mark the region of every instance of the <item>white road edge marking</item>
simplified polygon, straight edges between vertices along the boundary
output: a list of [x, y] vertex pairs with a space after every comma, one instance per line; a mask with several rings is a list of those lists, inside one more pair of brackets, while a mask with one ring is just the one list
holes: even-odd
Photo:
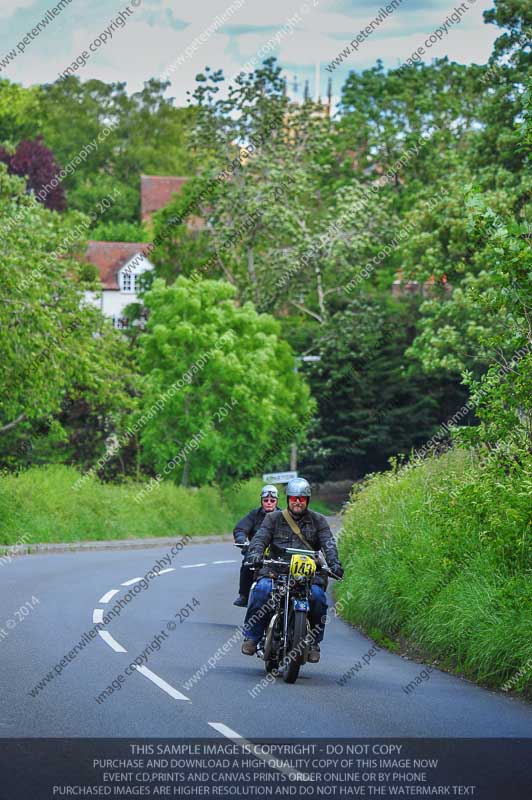
[[138, 577], [134, 578], [122, 583], [121, 586], [129, 586], [142, 580], [142, 576], [140, 577]]
[[108, 631], [101, 631], [100, 629], [99, 633], [100, 637], [116, 652], [127, 653], [127, 650], [119, 643], [114, 639]]
[[289, 775], [296, 775], [298, 780], [314, 781], [313, 779], [297, 770], [282, 766], [275, 766], [270, 763], [272, 756], [267, 756], [254, 752], [255, 745], [247, 739], [228, 727], [224, 723], [208, 722], [208, 725], [215, 729], [224, 736], [232, 741], [237, 745], [245, 745], [251, 747], [254, 756], [270, 766], [274, 766], [277, 771]]
[[167, 568], [163, 570], [162, 570], [157, 574], [160, 575], [173, 571], [175, 571], [175, 568]]
[[100, 598], [99, 603], [104, 603], [102, 604], [108, 603], [110, 599], [120, 591], [119, 589], [112, 589]]
[[236, 563], [236, 560], [219, 560], [217, 561], [213, 561], [212, 564], [221, 564], [232, 563]]
[[200, 567], [208, 565], [206, 563], [205, 561], [205, 563], [201, 563], [189, 565], [183, 565], [180, 567], [184, 569], [189, 568]]
[[188, 698], [169, 684], [163, 679], [144, 666], [137, 666], [136, 670], [150, 680], [174, 699], [177, 700], [185, 700], [189, 702], [193, 702]]

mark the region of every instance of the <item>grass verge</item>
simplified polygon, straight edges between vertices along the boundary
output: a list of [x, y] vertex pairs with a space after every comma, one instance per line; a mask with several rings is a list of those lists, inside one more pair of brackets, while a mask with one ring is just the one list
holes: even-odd
[[355, 487], [344, 520], [344, 532], [340, 540], [340, 553], [346, 568], [346, 578], [336, 592], [344, 604], [344, 614], [351, 623], [393, 638], [414, 651], [437, 660], [442, 666], [486, 685], [532, 696], [532, 542], [531, 529], [532, 459], [529, 453], [520, 453], [518, 458], [480, 460], [479, 456], [458, 450], [408, 469], [402, 468], [371, 477], [360, 487]]
[[[253, 479], [240, 485], [240, 489], [221, 492], [216, 488], [184, 489], [166, 481], [137, 503], [135, 497], [142, 485], [132, 482], [121, 484], [103, 484], [93, 478], [87, 479], [77, 491], [72, 488], [80, 476], [75, 469], [64, 466], [45, 466], [31, 469], [17, 475], [0, 477], [0, 544], [9, 545], [22, 541], [28, 544], [32, 543], [90, 541], [166, 536], [218, 534], [231, 532], [236, 522], [253, 508], [258, 506], [262, 481]], [[329, 513], [325, 504], [317, 502], [312, 508], [323, 513]], [[284, 489], [280, 489], [280, 506], [284, 507]]]
[[136, 504], [134, 499], [141, 486], [135, 483], [103, 484], [93, 479], [87, 480], [77, 491], [72, 488], [80, 475], [75, 469], [63, 466], [47, 466], [28, 470], [17, 476], [9, 475], [0, 479], [0, 544], [14, 544], [22, 539], [28, 543], [108, 540], [144, 537], [214, 534], [228, 533], [232, 530], [236, 521], [258, 504], [261, 483], [258, 479], [244, 483], [237, 492], [221, 492], [215, 488], [184, 489], [166, 481]]

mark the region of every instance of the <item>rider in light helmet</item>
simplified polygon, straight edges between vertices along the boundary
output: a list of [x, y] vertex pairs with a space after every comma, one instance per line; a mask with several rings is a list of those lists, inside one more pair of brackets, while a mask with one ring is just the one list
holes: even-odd
[[[323, 551], [327, 563], [334, 574], [341, 578], [343, 573], [335, 541], [325, 516], [308, 509], [312, 492], [309, 482], [302, 478], [294, 478], [288, 482], [286, 488], [288, 511], [277, 510], [265, 517], [250, 546], [246, 561], [250, 567], [259, 567], [258, 578], [250, 599], [244, 624], [244, 639], [241, 650], [243, 654], [252, 656], [256, 651], [258, 643], [264, 634], [272, 613], [268, 605], [272, 590], [272, 581], [270, 574], [275, 567], [262, 565], [266, 548], [301, 548], [307, 542], [306, 550]], [[308, 662], [317, 663], [320, 659], [320, 644], [323, 638], [327, 611], [327, 602], [324, 587], [326, 579], [315, 573], [311, 586], [309, 619], [313, 638], [307, 657]], [[291, 524], [290, 516], [295, 524]]]
[[[268, 484], [263, 487], [260, 494], [261, 506], [251, 511], [237, 523], [233, 531], [235, 543], [244, 544], [252, 539], [255, 533], [262, 524], [266, 514], [277, 509], [278, 499], [278, 490], [274, 485]], [[243, 607], [247, 606], [249, 594], [254, 578], [254, 571], [243, 563], [240, 570], [239, 593], [233, 605]], [[241, 550], [245, 561], [248, 551], [247, 547]]]

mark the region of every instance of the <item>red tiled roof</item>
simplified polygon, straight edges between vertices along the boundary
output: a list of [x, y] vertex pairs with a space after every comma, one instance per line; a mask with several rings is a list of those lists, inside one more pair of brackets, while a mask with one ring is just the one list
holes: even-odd
[[171, 176], [171, 177], [141, 175], [141, 218], [144, 220], [146, 216], [166, 206], [171, 201], [173, 193], [179, 193], [188, 178]]
[[89, 240], [86, 254], [86, 259], [97, 267], [103, 287], [104, 289], [119, 290], [117, 279], [118, 271], [132, 258], [137, 254], [142, 252], [147, 247], [147, 243], [111, 242]]

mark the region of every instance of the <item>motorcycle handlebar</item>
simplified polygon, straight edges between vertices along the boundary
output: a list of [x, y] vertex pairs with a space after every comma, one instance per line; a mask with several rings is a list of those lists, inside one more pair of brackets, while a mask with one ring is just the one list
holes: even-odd
[[[290, 562], [271, 559], [264, 559], [258, 563], [252, 564], [246, 564], [247, 566], [251, 566], [255, 568], [259, 568], [262, 566], [279, 566], [288, 567]], [[327, 566], [322, 566], [318, 568], [320, 572], [325, 573], [330, 577], [336, 580], [341, 581], [344, 579], [332, 572]]]

